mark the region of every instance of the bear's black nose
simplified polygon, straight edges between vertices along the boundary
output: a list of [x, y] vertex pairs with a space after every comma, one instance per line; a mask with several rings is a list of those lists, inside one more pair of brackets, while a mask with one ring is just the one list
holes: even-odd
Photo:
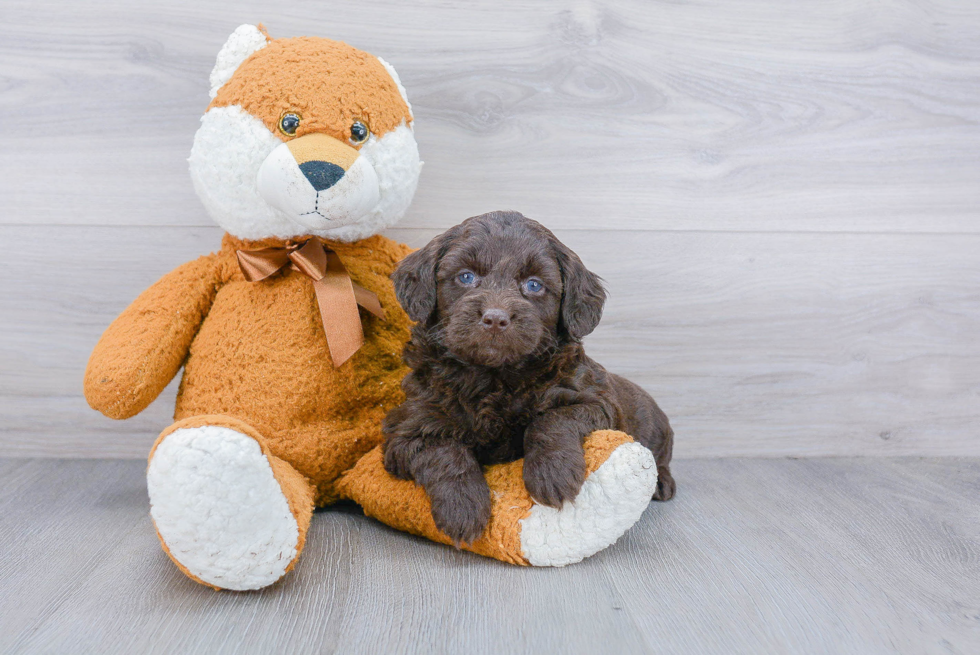
[[300, 169], [317, 192], [328, 189], [338, 182], [345, 175], [345, 170], [340, 166], [329, 162], [313, 160], [314, 161], [308, 161], [300, 165]]

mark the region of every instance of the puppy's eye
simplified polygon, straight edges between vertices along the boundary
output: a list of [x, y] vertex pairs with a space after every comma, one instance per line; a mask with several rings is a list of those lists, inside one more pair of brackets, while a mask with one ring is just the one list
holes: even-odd
[[527, 292], [532, 294], [541, 292], [545, 288], [542, 282], [536, 278], [530, 278], [524, 282], [524, 288]]
[[352, 145], [359, 145], [364, 143], [370, 136], [370, 131], [364, 123], [360, 121], [355, 121], [350, 128], [351, 135], [349, 140]]
[[476, 282], [476, 276], [473, 272], [469, 271], [461, 271], [457, 276], [457, 281], [461, 284], [465, 286], [473, 286]]
[[300, 124], [301, 118], [298, 114], [291, 112], [286, 112], [281, 118], [279, 124], [279, 128], [282, 133], [291, 136], [295, 135], [296, 131]]

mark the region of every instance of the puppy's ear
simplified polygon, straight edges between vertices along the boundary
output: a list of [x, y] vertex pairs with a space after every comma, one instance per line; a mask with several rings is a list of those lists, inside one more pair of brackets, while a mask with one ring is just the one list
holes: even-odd
[[606, 295], [601, 278], [587, 269], [579, 257], [552, 234], [551, 238], [562, 274], [563, 290], [561, 305], [559, 330], [575, 341], [591, 333], [597, 326], [601, 318]]
[[436, 273], [439, 260], [456, 233], [454, 228], [430, 240], [426, 246], [412, 253], [402, 260], [391, 277], [393, 282], [397, 299], [412, 321], [419, 323], [427, 323], [436, 309], [437, 299], [437, 286]]

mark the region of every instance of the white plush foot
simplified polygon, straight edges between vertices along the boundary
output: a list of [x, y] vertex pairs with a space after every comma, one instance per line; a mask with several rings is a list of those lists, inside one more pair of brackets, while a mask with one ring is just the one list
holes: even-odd
[[625, 443], [614, 450], [605, 462], [587, 478], [574, 502], [566, 502], [561, 510], [542, 505], [535, 505], [528, 516], [521, 521], [521, 543], [524, 556], [532, 566], [562, 566], [575, 563], [611, 545], [638, 520], [649, 503], [657, 485], [657, 471], [654, 457], [650, 450], [637, 443]]
[[209, 584], [232, 590], [258, 589], [278, 580], [295, 557], [299, 534], [298, 526], [269, 462], [254, 439], [227, 427], [205, 426], [175, 430], [158, 445], [148, 466], [147, 481], [153, 521], [172, 556], [194, 576]]

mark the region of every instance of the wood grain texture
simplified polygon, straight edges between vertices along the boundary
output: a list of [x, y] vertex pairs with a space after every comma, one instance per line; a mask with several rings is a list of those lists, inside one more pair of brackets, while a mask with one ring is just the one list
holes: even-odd
[[264, 21], [274, 35], [318, 34], [346, 40], [394, 62], [411, 94], [425, 168], [415, 203], [394, 236], [419, 246], [441, 229], [487, 209], [516, 208], [550, 225], [608, 281], [612, 296], [603, 323], [589, 342], [590, 353], [610, 368], [637, 380], [655, 395], [678, 428], [677, 456], [980, 454], [980, 156], [980, 4], [951, 0], [843, 0], [789, 5], [772, 0], [733, 3], [559, 0], [531, 3], [364, 0], [321, 3], [301, 0], [277, 7], [257, 2], [89, 3], [5, 1], [0, 56], [0, 274], [0, 454], [142, 458], [173, 409], [174, 385], [140, 417], [115, 423], [89, 411], [80, 394], [82, 371], [93, 344], [110, 320], [160, 274], [216, 246], [218, 234], [193, 193], [185, 161], [207, 97], [207, 76], [226, 35], [239, 23]]
[[341, 39], [386, 57], [398, 68], [413, 100], [425, 171], [405, 227], [449, 227], [461, 217], [504, 207], [560, 215], [563, 227], [640, 229], [979, 232], [980, 164], [980, 4], [958, 0], [839, 0], [805, 4], [763, 0], [733, 3], [559, 0], [541, 2], [338, 0], [329, 5], [307, 0], [276, 6], [252, 0], [233, 2], [78, 2], [5, 0], [0, 65], [4, 91], [0, 103], [0, 176], [4, 199], [3, 224], [211, 225], [189, 185], [185, 162], [198, 119], [207, 103], [207, 79], [217, 51], [235, 25], [263, 20], [275, 36], [314, 34]]
[[[611, 293], [605, 318], [587, 342], [588, 352], [608, 368], [642, 384], [668, 413], [677, 433], [677, 457], [727, 455], [980, 455], [980, 328], [980, 236], [835, 234], [744, 234], [668, 232], [591, 232], [557, 231], [605, 281]], [[151, 227], [136, 228], [79, 226], [61, 228], [62, 238], [39, 249], [47, 228], [0, 227], [0, 237], [11, 246], [2, 267], [10, 282], [0, 300], [0, 417], [0, 451], [8, 455], [144, 457], [157, 433], [171, 423], [175, 383], [141, 416], [126, 422], [111, 421], [88, 409], [81, 395], [82, 374], [90, 351], [104, 328], [140, 291], [170, 269], [218, 246], [220, 229]], [[395, 230], [391, 236], [418, 246], [434, 234], [425, 230]]]
[[215, 592], [185, 579], [160, 550], [147, 514], [143, 465], [136, 462], [32, 460], [0, 461], [6, 484], [0, 489], [0, 588], [0, 651], [14, 653], [265, 653], [280, 652], [371, 653], [859, 653], [973, 653], [980, 649], [980, 510], [980, 460], [963, 458], [877, 459], [687, 460], [676, 465], [680, 494], [667, 504], [651, 504], [642, 519], [617, 544], [580, 564], [561, 569], [521, 569], [397, 533], [345, 507], [316, 513], [303, 559], [286, 579], [269, 589], [251, 593]]

